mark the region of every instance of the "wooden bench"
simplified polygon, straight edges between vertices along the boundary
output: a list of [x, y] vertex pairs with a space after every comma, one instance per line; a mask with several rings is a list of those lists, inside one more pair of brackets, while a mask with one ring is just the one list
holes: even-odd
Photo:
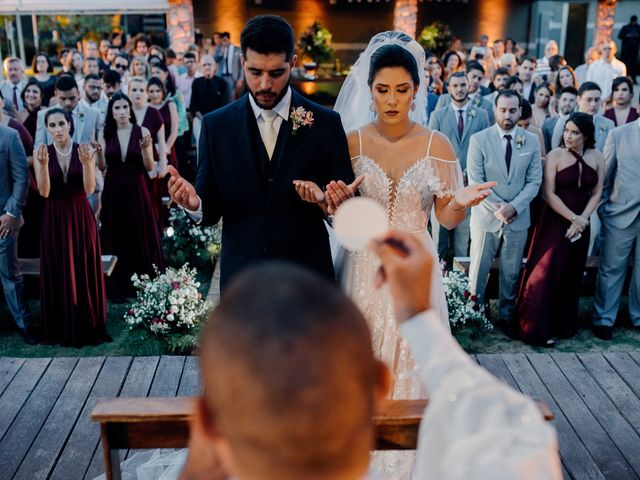
[[[23, 275], [28, 276], [40, 276], [40, 258], [18, 258], [18, 265]], [[102, 255], [102, 266], [104, 275], [108, 277], [112, 274], [117, 262], [117, 256], [111, 255]]]
[[[107, 480], [121, 480], [119, 449], [170, 448], [183, 448], [187, 446], [189, 434], [188, 422], [192, 416], [194, 397], [176, 397], [172, 398], [118, 398], [99, 402], [91, 413], [91, 420], [100, 423], [105, 468]], [[376, 450], [401, 450], [416, 449], [419, 428], [423, 412], [428, 402], [424, 400], [385, 400], [374, 418], [376, 430]], [[554, 416], [545, 404], [538, 401], [538, 406], [546, 421], [553, 420]]]

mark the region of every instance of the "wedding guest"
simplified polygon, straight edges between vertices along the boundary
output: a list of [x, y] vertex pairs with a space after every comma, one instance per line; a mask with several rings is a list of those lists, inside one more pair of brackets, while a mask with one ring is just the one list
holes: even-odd
[[97, 150], [99, 168], [104, 171], [108, 167], [102, 199], [101, 228], [101, 241], [104, 251], [118, 257], [117, 264], [107, 283], [108, 295], [113, 301], [122, 302], [136, 294], [131, 279], [132, 274], [154, 274], [153, 265], [162, 271], [164, 267], [163, 255], [155, 213], [146, 184], [148, 173], [154, 169], [154, 162], [151, 136], [147, 128], [137, 125], [132, 104], [127, 96], [120, 92], [115, 94], [110, 98], [104, 129], [100, 139], [100, 146]]
[[507, 89], [515, 91], [522, 99], [523, 96], [523, 90], [524, 86], [523, 81], [518, 77], [512, 74], [507, 80], [504, 86], [506, 90]]
[[[227, 103], [233, 102], [243, 89], [244, 75], [241, 60], [241, 48], [231, 43], [229, 32], [222, 32], [221, 37], [222, 43], [219, 50], [216, 48], [217, 54], [214, 54], [214, 59], [218, 66], [216, 75], [222, 78], [227, 84], [227, 94], [228, 96]], [[187, 97], [185, 96], [186, 103], [189, 104]]]
[[[615, 127], [614, 122], [603, 116], [598, 113], [602, 102], [602, 90], [599, 85], [591, 81], [587, 81], [581, 85], [578, 91], [577, 102], [577, 109], [579, 112], [586, 113], [594, 117], [595, 134], [596, 147], [599, 151], [603, 151], [608, 132]], [[552, 141], [552, 147], [555, 148], [559, 146], [563, 136], [564, 129], [564, 125], [569, 115], [563, 115], [557, 122], [553, 132]]]
[[559, 91], [563, 88], [568, 87], [578, 88], [578, 83], [574, 71], [571, 67], [567, 65], [560, 68], [556, 74], [555, 81], [555, 91]]
[[99, 75], [100, 71], [98, 59], [97, 57], [85, 57], [83, 65], [83, 75], [85, 76], [91, 74]]
[[77, 83], [82, 81], [84, 77], [83, 71], [84, 57], [81, 52], [75, 49], [71, 49], [65, 58], [65, 63], [63, 63], [63, 67], [62, 71], [58, 76], [59, 78], [61, 74], [66, 73], [72, 76]]
[[143, 33], [138, 33], [134, 38], [132, 42], [134, 47], [133, 50], [132, 55], [136, 56], [141, 57], [146, 61], [148, 57], [149, 53], [149, 49], [151, 48], [152, 44], [151, 40], [149, 36]]
[[545, 120], [551, 116], [549, 107], [553, 94], [553, 90], [550, 84], [546, 82], [542, 82], [534, 88], [534, 101], [531, 106], [534, 124], [540, 127], [544, 124]]
[[594, 62], [600, 58], [600, 54], [595, 47], [589, 47], [585, 53], [584, 60], [585, 58], [585, 63], [580, 65], [576, 67], [574, 71], [578, 85], [580, 85], [586, 81], [586, 77], [589, 66]]
[[485, 96], [484, 98], [494, 105], [497, 94], [501, 91], [505, 90], [505, 86], [511, 75], [507, 69], [503, 68], [498, 68], [495, 72], [493, 76], [492, 83], [493, 92]]
[[522, 59], [517, 69], [517, 74], [523, 84], [523, 91], [522, 96], [531, 103], [533, 104], [535, 100], [534, 98], [535, 94], [536, 85], [533, 81], [533, 77], [536, 67], [536, 58], [532, 56], [527, 56]]
[[37, 117], [42, 105], [43, 92], [41, 86], [35, 79], [30, 79], [22, 93], [22, 100], [25, 107], [22, 111], [18, 112], [17, 118], [27, 130], [33, 139], [35, 138], [37, 126]]
[[578, 332], [578, 304], [589, 243], [589, 218], [599, 204], [604, 176], [604, 157], [595, 147], [593, 119], [585, 113], [573, 112], [566, 123], [561, 147], [550, 152], [545, 163], [543, 184], [545, 205], [535, 230], [519, 292], [517, 308], [521, 340], [531, 344], [552, 347], [555, 343], [552, 337], [571, 338]]
[[103, 125], [106, 117], [108, 98], [104, 93], [103, 82], [102, 78], [98, 75], [94, 74], [89, 74], [84, 78], [83, 93], [80, 103], [88, 107], [94, 108], [100, 112], [100, 125]]
[[636, 83], [638, 54], [640, 49], [640, 27], [637, 15], [632, 15], [629, 24], [623, 26], [620, 30], [618, 37], [621, 41], [621, 60], [627, 67], [629, 77], [631, 77], [633, 83]]
[[[476, 133], [489, 127], [489, 121], [488, 116], [484, 110], [473, 105], [470, 99], [468, 89], [469, 83], [465, 72], [456, 72], [449, 79], [450, 108], [443, 108], [434, 112], [429, 119], [429, 128], [443, 133], [450, 141], [464, 175], [466, 178], [467, 160], [467, 153], [471, 136]], [[451, 243], [453, 244], [454, 256], [468, 256], [470, 234], [469, 229], [470, 209], [467, 210], [465, 219], [455, 228], [450, 231], [440, 224], [437, 246], [439, 258], [444, 259]]]
[[6, 57], [3, 62], [6, 77], [7, 81], [0, 83], [0, 91], [7, 102], [6, 109], [10, 116], [16, 117], [17, 113], [25, 108], [21, 96], [22, 92], [26, 86], [27, 80], [24, 76], [24, 68], [21, 60], [16, 57]]
[[39, 193], [45, 198], [42, 225], [40, 260], [41, 337], [44, 342], [78, 347], [97, 344], [111, 340], [106, 331], [106, 299], [97, 224], [87, 198], [92, 194], [95, 184], [95, 164], [93, 148], [86, 144], [79, 145], [72, 141], [70, 134], [71, 118], [68, 111], [55, 107], [46, 111], [45, 121], [49, 135], [53, 140], [50, 145], [39, 145], [34, 164]]
[[174, 102], [170, 101], [167, 96], [163, 82], [157, 77], [151, 77], [148, 82], [147, 89], [150, 106], [157, 109], [162, 116], [164, 127], [166, 151], [168, 152], [168, 164], [173, 166], [178, 170], [178, 163], [174, 145], [178, 135], [178, 115], [177, 108]]
[[439, 95], [447, 93], [444, 88], [445, 74], [445, 69], [444, 65], [437, 55], [432, 53], [426, 57], [426, 68], [429, 72], [430, 76], [430, 83], [428, 86], [429, 90]]
[[617, 77], [612, 84], [611, 98], [613, 103], [612, 107], [604, 112], [604, 117], [614, 122], [616, 127], [635, 121], [639, 116], [637, 108], [632, 108], [632, 102], [634, 94], [634, 83], [630, 77]]
[[516, 47], [517, 45], [514, 39], [510, 37], [506, 37], [508, 38], [505, 38], [505, 53], [511, 53], [516, 54]]
[[[487, 113], [490, 124], [493, 124], [494, 120], [493, 111], [493, 105], [482, 95], [481, 84], [485, 74], [484, 68], [478, 61], [471, 61], [466, 64], [466, 74], [469, 86], [468, 89], [469, 98], [473, 105], [482, 109]], [[451, 104], [451, 97], [448, 93], [440, 96], [434, 109], [437, 110]]]
[[[561, 116], [568, 115], [576, 109], [578, 91], [572, 87], [566, 87], [554, 95], [558, 98], [557, 107]], [[557, 115], [552, 115], [545, 119], [541, 127], [545, 141], [545, 151], [552, 151], [552, 146], [551, 148], [553, 132], [559, 118]]]
[[460, 71], [464, 71], [464, 63], [461, 57], [458, 53], [454, 51], [449, 51], [443, 58], [443, 62], [445, 66], [445, 72], [448, 79], [452, 74]]
[[[601, 198], [602, 202], [598, 209], [602, 222], [601, 251], [594, 300], [593, 331], [596, 336], [605, 340], [611, 340], [629, 262], [629, 258], [640, 239], [640, 196], [637, 189], [640, 184], [640, 137], [638, 136], [639, 120], [613, 129], [608, 136], [604, 151], [607, 169]], [[636, 252], [633, 256], [633, 272], [629, 292], [629, 313], [634, 329], [640, 330], [640, 281], [638, 277], [640, 270], [640, 256]]]
[[497, 63], [498, 68], [504, 68], [508, 70], [510, 76], [514, 76], [517, 72], [517, 60], [515, 54], [506, 54], [501, 56], [499, 61]]
[[84, 38], [82, 41], [82, 53], [85, 58], [91, 57], [98, 58], [99, 52], [97, 43], [93, 40]]
[[122, 78], [118, 71], [112, 70], [106, 70], [102, 76], [104, 92], [106, 96], [110, 99], [115, 93], [122, 93]]
[[470, 140], [467, 158], [467, 168], [469, 183], [474, 184], [490, 181], [498, 182], [490, 195], [471, 212], [471, 239], [470, 290], [482, 304], [485, 300], [484, 294], [493, 260], [499, 252], [499, 322], [503, 323], [508, 333], [513, 334], [513, 316], [520, 272], [530, 219], [529, 206], [539, 191], [542, 178], [542, 168], [539, 141], [535, 136], [516, 125], [521, 113], [519, 96], [513, 91], [505, 90], [498, 93], [495, 104], [496, 125], [473, 135]]
[[500, 39], [495, 39], [492, 46], [493, 53], [493, 57], [496, 63], [497, 64], [505, 54], [505, 45], [504, 41]]
[[176, 87], [183, 97], [187, 108], [191, 103], [192, 85], [195, 79], [202, 76], [202, 72], [197, 70], [196, 55], [191, 52], [186, 52], [183, 59], [183, 64], [186, 68], [186, 72], [180, 75], [176, 80]]
[[39, 52], [34, 55], [31, 67], [34, 73], [33, 78], [37, 81], [41, 88], [43, 97], [42, 100], [42, 105], [46, 107], [49, 103], [50, 98], [53, 97], [54, 93], [56, 77], [51, 75], [54, 69], [50, 59], [44, 52]]
[[544, 137], [542, 131], [533, 121], [532, 107], [527, 100], [521, 98], [521, 114], [517, 123], [519, 127], [535, 135], [539, 139], [541, 154], [541, 159], [544, 161], [546, 155], [546, 151], [544, 141]]
[[615, 78], [627, 75], [626, 65], [616, 58], [617, 47], [614, 40], [610, 40], [601, 44], [602, 57], [591, 64], [587, 72], [586, 81], [598, 84], [600, 88], [607, 96], [604, 100], [608, 103], [610, 99], [608, 96], [612, 89], [612, 83]]
[[219, 77], [215, 76], [216, 65], [212, 56], [206, 55], [201, 58], [201, 63], [203, 76], [193, 80], [189, 112], [193, 118], [193, 130], [196, 147], [199, 142], [201, 123], [202, 117], [208, 113], [220, 108], [228, 103], [227, 86], [226, 82]]
[[0, 125], [3, 125], [15, 130], [19, 133], [19, 136], [29, 163], [32, 161], [33, 149], [33, 138], [21, 122], [15, 119], [10, 117], [4, 113], [5, 99], [0, 91]]
[[150, 68], [148, 63], [146, 59], [139, 56], [135, 56], [131, 61], [130, 67], [128, 72], [130, 77], [141, 77], [147, 80], [150, 75]]
[[121, 53], [116, 56], [113, 62], [112, 70], [116, 71], [120, 76], [120, 82], [122, 90], [126, 92], [126, 86], [128, 78], [130, 61], [128, 54]]
[[105, 70], [109, 68], [110, 63], [114, 57], [109, 60], [108, 55], [109, 50], [112, 46], [108, 38], [102, 38], [99, 43], [98, 48], [99, 53], [98, 62], [99, 70], [99, 74], [102, 74]]
[[164, 213], [163, 196], [167, 195], [166, 182], [163, 180], [167, 173], [168, 162], [165, 141], [165, 128], [162, 115], [158, 109], [152, 107], [148, 104], [147, 83], [143, 77], [132, 77], [129, 82], [129, 97], [132, 103], [134, 116], [138, 125], [147, 129], [151, 137], [154, 162], [154, 169], [148, 173], [147, 183], [155, 215], [160, 237], [163, 233], [163, 223]]
[[17, 261], [17, 243], [20, 226], [22, 211], [24, 207], [28, 189], [28, 165], [24, 149], [21, 143], [19, 133], [15, 130], [0, 124], [0, 209], [3, 213], [0, 217], [0, 279], [8, 308], [24, 341], [29, 344], [35, 344], [36, 340], [30, 332], [30, 311], [24, 297], [24, 280]]

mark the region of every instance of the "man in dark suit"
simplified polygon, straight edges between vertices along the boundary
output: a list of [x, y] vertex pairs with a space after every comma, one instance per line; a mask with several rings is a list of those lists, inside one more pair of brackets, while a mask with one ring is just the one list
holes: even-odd
[[221, 266], [221, 288], [240, 270], [265, 259], [284, 259], [306, 266], [328, 277], [334, 277], [328, 237], [323, 220], [327, 211], [326, 200], [321, 198], [318, 206], [302, 200], [294, 187], [294, 180], [305, 180], [323, 186], [332, 181], [341, 181], [348, 185], [352, 195], [357, 187], [351, 166], [346, 138], [338, 114], [306, 100], [289, 87], [290, 72], [295, 63], [293, 29], [282, 17], [266, 15], [252, 18], [241, 34], [242, 62], [248, 93], [230, 105], [203, 116], [199, 148], [198, 174], [195, 188], [170, 167], [169, 191], [174, 201], [186, 209], [194, 220], [209, 225], [223, 219]]

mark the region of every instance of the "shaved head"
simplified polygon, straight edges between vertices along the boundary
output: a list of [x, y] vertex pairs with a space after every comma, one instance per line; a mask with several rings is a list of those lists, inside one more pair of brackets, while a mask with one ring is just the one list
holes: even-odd
[[366, 472], [373, 443], [372, 419], [380, 366], [373, 358], [369, 328], [363, 316], [351, 301], [333, 285], [298, 267], [277, 263], [269, 263], [244, 271], [225, 291], [218, 307], [209, 318], [201, 344], [201, 369], [205, 391], [204, 402], [210, 426], [226, 443], [237, 476], [267, 479], [310, 478], [309, 472], [331, 477], [332, 473], [356, 468]]

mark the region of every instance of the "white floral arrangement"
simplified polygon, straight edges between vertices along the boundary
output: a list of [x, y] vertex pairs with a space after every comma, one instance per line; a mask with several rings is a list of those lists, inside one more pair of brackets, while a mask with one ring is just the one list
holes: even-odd
[[179, 269], [168, 267], [165, 272], [161, 273], [154, 267], [156, 275], [153, 279], [147, 274], [140, 275], [134, 274], [131, 279], [137, 290], [136, 300], [124, 316], [125, 321], [131, 329], [141, 327], [149, 330], [154, 333], [163, 335], [188, 332], [199, 326], [205, 319], [209, 306], [198, 290], [200, 283], [196, 281], [196, 271], [185, 264]]
[[443, 271], [443, 281], [444, 291], [448, 309], [449, 320], [452, 331], [470, 330], [472, 334], [479, 333], [484, 330], [492, 330], [493, 327], [485, 315], [483, 305], [479, 304], [475, 295], [472, 295], [469, 289], [469, 277], [460, 271]]
[[188, 219], [184, 211], [180, 208], [172, 208], [169, 214], [169, 225], [166, 229], [163, 241], [165, 249], [165, 257], [169, 265], [180, 266], [187, 262], [200, 267], [210, 260], [214, 261], [219, 257], [221, 248], [221, 223], [215, 226], [208, 226], [196, 225]]

